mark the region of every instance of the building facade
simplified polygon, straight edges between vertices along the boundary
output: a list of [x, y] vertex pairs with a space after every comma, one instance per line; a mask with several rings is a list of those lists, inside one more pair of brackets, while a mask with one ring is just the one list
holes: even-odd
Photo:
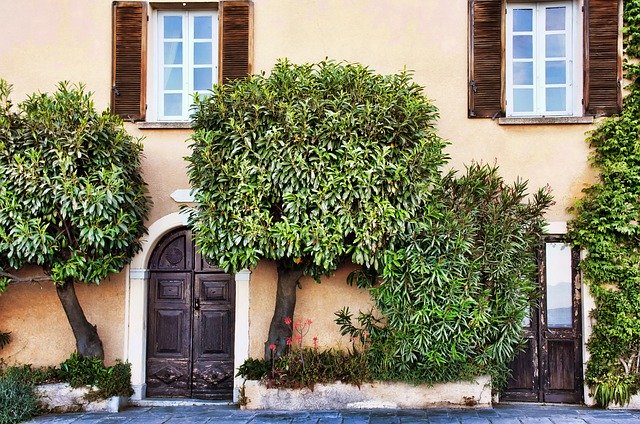
[[[268, 72], [280, 57], [298, 63], [332, 60], [363, 63], [380, 73], [394, 73], [406, 67], [440, 110], [438, 133], [449, 141], [450, 168], [461, 169], [470, 162], [497, 163], [505, 180], [528, 179], [531, 189], [549, 184], [557, 203], [547, 213], [549, 237], [542, 260], [541, 281], [544, 293], [540, 310], [532, 314], [526, 330], [530, 348], [514, 363], [515, 374], [505, 395], [508, 399], [553, 402], [591, 402], [582, 382], [591, 303], [576, 268], [580, 255], [566, 246], [562, 238], [570, 216], [567, 210], [596, 176], [589, 166], [585, 133], [594, 128], [599, 117], [618, 112], [621, 102], [621, 0], [572, 0], [558, 1], [474, 0], [450, 2], [435, 0], [404, 0], [389, 2], [370, 0], [138, 1], [97, 1], [63, 0], [56, 2], [28, 0], [0, 4], [5, 23], [0, 30], [0, 76], [13, 85], [13, 99], [18, 102], [35, 91], [53, 91], [58, 81], [82, 82], [93, 92], [97, 108], [110, 108], [125, 119], [128, 132], [144, 139], [143, 173], [154, 203], [143, 248], [128, 268], [96, 287], [78, 287], [78, 295], [90, 322], [97, 324], [108, 362], [121, 359], [131, 362], [136, 396], [236, 397], [234, 370], [247, 356], [261, 357], [275, 301], [276, 269], [266, 260], [255, 269], [227, 276], [200, 259], [186, 226], [186, 218], [179, 208], [191, 202], [184, 156], [188, 155], [190, 95], [207, 90], [212, 84], [251, 73]], [[0, 328], [12, 332], [14, 341], [0, 353], [4, 361], [48, 365], [60, 363], [75, 349], [73, 337], [52, 285], [14, 284], [0, 299]], [[304, 279], [295, 315], [313, 320], [312, 330], [326, 346], [346, 345], [333, 321], [333, 313], [347, 305], [353, 310], [369, 308], [368, 294], [344, 283], [350, 269], [343, 269], [319, 284]]]

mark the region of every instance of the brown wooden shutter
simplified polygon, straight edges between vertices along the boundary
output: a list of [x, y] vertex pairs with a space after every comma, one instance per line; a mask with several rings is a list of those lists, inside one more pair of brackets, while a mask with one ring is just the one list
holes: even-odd
[[585, 74], [584, 89], [585, 109], [586, 113], [598, 116], [615, 114], [621, 110], [622, 100], [620, 82], [622, 77], [621, 62], [621, 56], [619, 48], [619, 37], [620, 25], [619, 10], [620, 0], [585, 0], [585, 34], [584, 38], [585, 46]]
[[146, 44], [147, 22], [147, 7], [145, 2], [129, 1], [113, 1], [113, 33], [112, 82], [111, 105], [112, 112], [126, 119], [135, 120], [144, 120], [146, 108]]
[[502, 0], [470, 0], [469, 4], [470, 8], [469, 74], [469, 108], [468, 113], [469, 117], [493, 117], [501, 115], [502, 109], [501, 96], [502, 56], [501, 36], [502, 20]]
[[251, 73], [252, 35], [252, 13], [253, 5], [251, 1], [223, 1], [221, 4], [220, 15], [220, 54], [219, 79], [223, 84], [233, 79], [245, 77]]

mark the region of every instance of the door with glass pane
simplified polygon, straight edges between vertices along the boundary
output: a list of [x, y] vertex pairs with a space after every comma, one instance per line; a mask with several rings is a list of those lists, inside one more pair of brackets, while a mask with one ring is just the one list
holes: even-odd
[[570, 403], [581, 403], [583, 399], [582, 363], [581, 310], [580, 278], [577, 268], [580, 252], [564, 242], [561, 237], [551, 236], [546, 239], [539, 256], [539, 270], [540, 298], [537, 306], [525, 321], [526, 349], [517, 356], [511, 364], [512, 375], [501, 399], [510, 401], [524, 401]]

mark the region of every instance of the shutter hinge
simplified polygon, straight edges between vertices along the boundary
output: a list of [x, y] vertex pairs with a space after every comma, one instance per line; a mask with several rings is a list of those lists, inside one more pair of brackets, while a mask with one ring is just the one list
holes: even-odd
[[147, 15], [146, 17], [147, 23], [149, 20], [149, 15]]
[[112, 87], [112, 91], [115, 95], [116, 96], [120, 96], [120, 93], [116, 85], [113, 85]]
[[478, 89], [475, 80], [471, 80], [469, 84], [471, 88], [474, 93], [477, 93]]

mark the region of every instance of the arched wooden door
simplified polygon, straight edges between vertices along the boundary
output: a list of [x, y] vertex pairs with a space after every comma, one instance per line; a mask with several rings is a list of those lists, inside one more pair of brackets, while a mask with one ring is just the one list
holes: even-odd
[[232, 399], [234, 368], [233, 362], [235, 283], [233, 276], [211, 266], [197, 253], [189, 230], [183, 228], [171, 232], [162, 239], [152, 253], [150, 264], [150, 284], [148, 292], [148, 327], [147, 334], [146, 393], [148, 397], [187, 397], [211, 399]]

